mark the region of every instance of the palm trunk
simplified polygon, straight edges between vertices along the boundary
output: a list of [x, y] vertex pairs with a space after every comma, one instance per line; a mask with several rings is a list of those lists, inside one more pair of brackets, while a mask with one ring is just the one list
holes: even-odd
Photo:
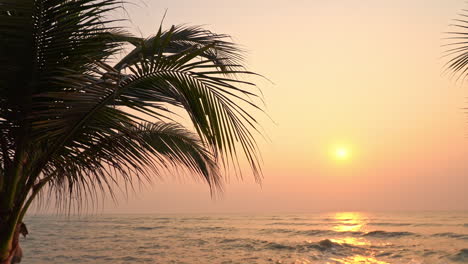
[[19, 245], [19, 239], [20, 233], [25, 234], [24, 224], [20, 223], [16, 223], [18, 218], [11, 215], [10, 219], [12, 219], [1, 225], [0, 240], [0, 264], [12, 264], [21, 262], [22, 255], [22, 251]]
[[22, 206], [24, 201], [18, 193], [21, 189], [23, 182], [21, 182], [24, 170], [24, 165], [27, 161], [25, 159], [22, 151], [19, 151], [15, 157], [13, 162], [2, 176], [7, 180], [0, 193], [0, 264], [12, 264], [21, 262], [22, 255], [22, 251], [19, 245], [19, 238], [20, 234], [27, 234], [26, 228], [22, 222], [23, 214]]

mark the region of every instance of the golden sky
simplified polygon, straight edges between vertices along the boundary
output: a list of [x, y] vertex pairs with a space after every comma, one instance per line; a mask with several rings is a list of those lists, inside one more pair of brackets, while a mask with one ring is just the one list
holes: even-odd
[[[111, 204], [104, 210], [112, 212], [283, 212], [333, 210], [468, 210], [468, 138], [467, 117], [460, 108], [467, 106], [465, 87], [442, 75], [444, 32], [449, 30], [449, 24], [466, 4], [461, 0], [301, 0], [278, 1], [246, 0], [227, 1], [221, 0], [186, 1], [178, 0], [147, 0], [127, 9], [134, 27], [145, 36], [155, 33], [166, 9], [168, 10], [164, 25], [181, 24], [204, 25], [215, 32], [229, 34], [248, 51], [247, 60], [249, 69], [265, 75], [275, 84], [259, 79], [258, 83], [265, 95], [267, 110], [274, 123], [264, 117], [262, 122], [270, 138], [268, 142], [259, 140], [264, 160], [264, 178], [262, 186], [256, 185], [248, 174], [242, 183], [233, 178], [221, 199], [211, 200], [207, 186], [187, 180], [166, 180], [146, 188], [115, 206]], [[337, 159], [332, 154], [339, 146], [349, 152], [347, 159]]]

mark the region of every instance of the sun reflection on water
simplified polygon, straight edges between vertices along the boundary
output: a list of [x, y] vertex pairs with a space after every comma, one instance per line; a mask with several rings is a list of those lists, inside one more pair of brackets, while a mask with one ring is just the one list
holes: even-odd
[[[357, 255], [354, 256], [342, 259], [335, 259], [333, 258], [330, 260], [337, 261], [333, 264], [337, 263], [346, 264], [390, 264], [387, 262], [378, 260], [373, 257]], [[327, 262], [327, 264], [331, 264], [333, 263]]]
[[[341, 213], [337, 213], [332, 216], [335, 221], [335, 225], [331, 228], [337, 232], [364, 232], [369, 218], [365, 215], [361, 213], [353, 212], [343, 212]], [[371, 256], [355, 255], [354, 256], [338, 259], [332, 258], [333, 263], [350, 264], [389, 264], [389, 263], [379, 260]], [[372, 244], [364, 238], [358, 237], [340, 237], [338, 238], [329, 239], [333, 242], [340, 244], [345, 244], [355, 246], [369, 246]]]
[[335, 226], [333, 228], [334, 231], [341, 232], [357, 232], [361, 231], [368, 221], [367, 217], [361, 213], [353, 212], [344, 212], [340, 213], [335, 213], [334, 218], [337, 222]]
[[[333, 226], [333, 230], [339, 232], [358, 232], [363, 230], [369, 219], [364, 215], [360, 213], [352, 212], [342, 212], [340, 213], [336, 213], [333, 217], [336, 222], [337, 223]], [[346, 237], [344, 238], [335, 238], [330, 240], [333, 242], [343, 244], [347, 244], [351, 245], [358, 246], [370, 245], [370, 242], [362, 238]]]

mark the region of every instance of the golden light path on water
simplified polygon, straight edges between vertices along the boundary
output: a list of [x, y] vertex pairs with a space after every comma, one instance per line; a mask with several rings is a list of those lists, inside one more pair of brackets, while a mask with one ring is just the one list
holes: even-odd
[[[336, 264], [334, 263], [350, 264], [389, 264], [388, 262], [380, 261], [372, 257], [363, 256], [359, 255], [355, 255], [357, 256], [354, 256], [342, 259], [331, 259], [337, 262], [333, 263], [333, 264]], [[332, 263], [326, 263], [328, 264], [332, 264]]]
[[357, 232], [362, 231], [363, 227], [367, 224], [368, 220], [368, 218], [363, 215], [364, 214], [352, 212], [350, 213], [344, 212], [342, 213], [337, 213], [334, 215], [334, 219], [338, 222], [337, 223], [333, 228], [334, 231], [341, 232]]
[[[346, 212], [342, 213], [337, 213], [333, 216], [336, 221], [336, 225], [333, 226], [333, 230], [339, 232], [357, 232], [364, 231], [365, 227], [368, 222], [368, 217], [361, 213], [351, 212], [349, 213]], [[336, 261], [333, 263], [352, 264], [388, 264], [390, 263], [378, 260], [372, 256], [353, 255], [355, 256], [340, 259], [332, 258], [331, 260]], [[356, 246], [368, 246], [372, 244], [369, 241], [363, 238], [346, 237], [340, 238], [331, 239], [331, 241], [337, 243], [342, 244], [346, 244]], [[327, 264], [333, 264], [328, 262]]]

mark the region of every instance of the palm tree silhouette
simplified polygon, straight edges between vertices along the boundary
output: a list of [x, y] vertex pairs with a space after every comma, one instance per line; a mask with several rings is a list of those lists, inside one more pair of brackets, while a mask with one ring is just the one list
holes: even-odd
[[[198, 27], [174, 26], [167, 30], [160, 29], [153, 37], [139, 38], [126, 32], [107, 16], [110, 12], [123, 7], [120, 0], [0, 0], [0, 231], [0, 264], [17, 263], [21, 258], [21, 249], [18, 242], [20, 234], [26, 235], [27, 231], [23, 218], [31, 204], [38, 197], [52, 195], [60, 207], [96, 199], [100, 192], [113, 194], [116, 187], [130, 185], [135, 181], [145, 181], [167, 169], [181, 166], [210, 185], [212, 192], [222, 188], [223, 178], [219, 168], [238, 168], [238, 153], [247, 160], [257, 180], [260, 176], [259, 155], [253, 132], [258, 134], [258, 124], [252, 113], [260, 109], [257, 99], [259, 95], [253, 83], [238, 78], [247, 75], [256, 75], [242, 67], [242, 53], [238, 47], [228, 40], [228, 36], [216, 34]], [[183, 110], [191, 122], [182, 122], [177, 117]], [[118, 55], [126, 51], [126, 55], [117, 60]]]

